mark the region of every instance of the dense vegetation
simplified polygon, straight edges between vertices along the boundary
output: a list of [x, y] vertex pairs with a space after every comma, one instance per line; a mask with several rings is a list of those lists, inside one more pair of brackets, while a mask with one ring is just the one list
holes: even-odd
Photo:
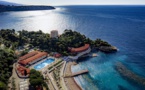
[[13, 49], [18, 46], [19, 42], [18, 44], [19, 41], [19, 38], [17, 34], [16, 34], [14, 29], [10, 30], [9, 29], [5, 30], [6, 29], [1, 29], [0, 32], [0, 44], [4, 44], [5, 46]]
[[15, 56], [13, 51], [9, 49], [0, 49], [0, 90], [6, 90], [6, 86], [8, 82], [9, 77], [12, 75], [13, 62], [14, 63], [16, 59], [16, 56]]
[[95, 47], [98, 48], [101, 46], [112, 46], [106, 42], [101, 40], [102, 39], [97, 39], [94, 41], [88, 38], [84, 35], [83, 35], [78, 32], [70, 30], [65, 30], [63, 34], [61, 35], [60, 36], [58, 39], [54, 38], [50, 38], [50, 35], [46, 33], [44, 33], [41, 31], [34, 32], [34, 31], [31, 32], [25, 31], [24, 30], [19, 32], [22, 33], [19, 35], [23, 35], [21, 36], [29, 39], [26, 39], [30, 41], [28, 41], [31, 46], [38, 47], [43, 50], [45, 50], [49, 52], [53, 51], [54, 52], [58, 52], [64, 55], [68, 55], [69, 54], [68, 47], [78, 47], [82, 46], [86, 43], [90, 44], [90, 45]]
[[98, 39], [94, 40], [94, 41], [88, 38], [84, 35], [83, 35], [78, 32], [70, 30], [65, 30], [63, 34], [61, 35], [60, 36], [58, 39], [54, 38], [50, 38], [50, 34], [46, 33], [43, 33], [41, 30], [37, 31], [28, 31], [24, 30], [16, 32], [14, 31], [16, 30], [2, 30], [0, 31], [1, 33], [2, 39], [4, 39], [3, 42], [7, 47], [10, 47], [15, 48], [19, 46], [23, 46], [27, 44], [29, 44], [29, 46], [30, 48], [35, 47], [37, 47], [48, 52], [58, 52], [64, 55], [68, 55], [69, 54], [68, 47], [78, 47], [82, 46], [86, 43], [90, 44], [93, 47], [99, 48], [101, 46], [111, 46], [111, 45], [104, 41], [100, 39]]
[[40, 72], [33, 69], [30, 71], [30, 77], [29, 82], [30, 80], [30, 85], [34, 87], [35, 88], [39, 86], [43, 86], [47, 88], [48, 90], [48, 88], [45, 82], [44, 83], [44, 79]]
[[0, 81], [0, 90], [6, 90], [6, 84], [5, 83]]

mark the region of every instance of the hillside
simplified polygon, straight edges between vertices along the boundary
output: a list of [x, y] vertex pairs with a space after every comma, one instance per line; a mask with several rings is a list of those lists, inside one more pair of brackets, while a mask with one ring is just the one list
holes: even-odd
[[50, 6], [34, 5], [24, 5], [10, 2], [2, 1], [0, 1], [0, 12], [11, 11], [23, 11], [36, 10], [45, 10], [56, 9], [54, 7]]
[[0, 5], [10, 5], [19, 6], [23, 4], [19, 4], [11, 2], [4, 1], [0, 1]]

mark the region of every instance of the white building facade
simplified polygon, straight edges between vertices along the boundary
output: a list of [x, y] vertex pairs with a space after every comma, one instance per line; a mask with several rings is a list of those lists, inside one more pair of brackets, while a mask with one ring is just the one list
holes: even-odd
[[58, 38], [58, 31], [56, 30], [52, 30], [51, 33], [50, 37], [51, 35], [51, 38]]

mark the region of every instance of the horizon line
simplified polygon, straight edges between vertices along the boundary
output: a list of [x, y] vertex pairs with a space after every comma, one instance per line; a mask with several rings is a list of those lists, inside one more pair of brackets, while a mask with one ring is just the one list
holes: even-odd
[[30, 5], [34, 5], [47, 6], [145, 6], [145, 4], [70, 4], [66, 5], [68, 4], [56, 5], [52, 5], [48, 4], [50, 5], [45, 4], [47, 5], [43, 4], [20, 4], [23, 5], [27, 5], [25, 6]]

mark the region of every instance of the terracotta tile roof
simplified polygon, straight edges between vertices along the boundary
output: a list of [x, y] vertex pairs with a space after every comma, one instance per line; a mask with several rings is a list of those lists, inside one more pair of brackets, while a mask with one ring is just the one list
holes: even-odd
[[20, 65], [18, 65], [17, 70], [23, 77], [25, 71], [26, 69], [27, 74], [30, 74], [30, 69], [28, 68], [26, 68]]
[[19, 61], [20, 64], [26, 65], [31, 62], [36, 60], [44, 56], [48, 55], [48, 53], [44, 52], [37, 52], [39, 53], [35, 55], [24, 60]]
[[37, 52], [39, 51], [33, 51], [25, 55], [20, 57], [19, 60], [23, 60], [33, 56], [39, 53]]
[[84, 46], [77, 48], [72, 48], [69, 50], [73, 53], [81, 52], [86, 50], [91, 46], [89, 44], [85, 44]]
[[61, 57], [61, 54], [58, 53], [58, 54], [53, 55], [57, 58]]

